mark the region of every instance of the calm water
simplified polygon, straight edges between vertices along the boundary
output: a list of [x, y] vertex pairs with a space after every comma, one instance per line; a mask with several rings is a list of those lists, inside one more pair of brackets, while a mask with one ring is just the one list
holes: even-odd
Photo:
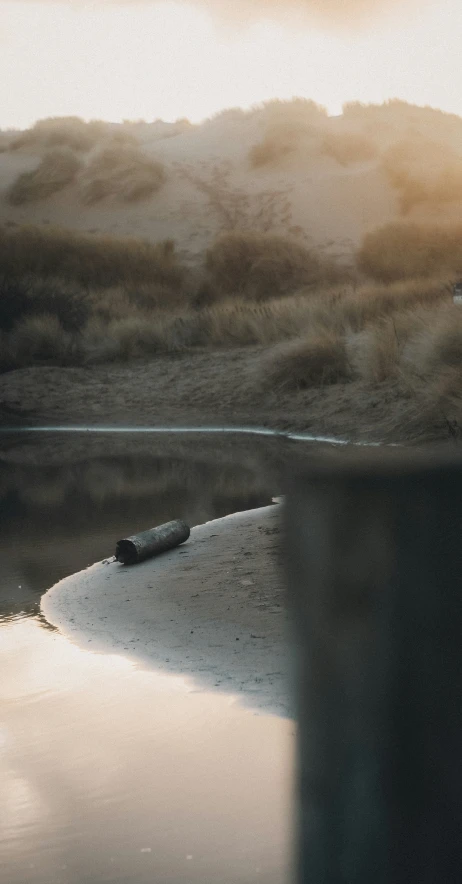
[[113, 553], [117, 538], [178, 516], [195, 525], [207, 519], [269, 503], [278, 489], [269, 478], [238, 459], [209, 464], [197, 455], [178, 459], [156, 456], [153, 441], [151, 454], [71, 459], [43, 468], [35, 465], [33, 444], [17, 464], [10, 451], [0, 452], [0, 770], [2, 797], [0, 804], [0, 880], [8, 884], [98, 884], [104, 882], [194, 884], [262, 881], [281, 884], [289, 878], [293, 722], [246, 710], [232, 697], [202, 690], [199, 683], [135, 667], [127, 658], [92, 654], [75, 646], [45, 622], [39, 610], [41, 594], [59, 579]]

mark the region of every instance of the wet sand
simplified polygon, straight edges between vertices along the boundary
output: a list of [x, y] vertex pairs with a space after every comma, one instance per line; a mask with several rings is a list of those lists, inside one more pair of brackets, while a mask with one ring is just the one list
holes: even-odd
[[125, 567], [112, 560], [101, 562], [58, 583], [42, 598], [42, 609], [46, 618], [75, 643], [94, 652], [115, 653], [128, 656], [142, 667], [190, 676], [197, 688], [213, 689], [231, 693], [253, 708], [287, 716], [293, 714], [289, 684], [288, 628], [281, 557], [281, 505], [274, 505], [212, 521], [192, 529], [190, 540], [176, 549], [136, 566]]

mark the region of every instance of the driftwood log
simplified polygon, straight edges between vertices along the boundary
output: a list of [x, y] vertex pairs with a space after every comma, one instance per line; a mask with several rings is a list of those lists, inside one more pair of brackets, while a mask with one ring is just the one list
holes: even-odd
[[118, 541], [116, 545], [116, 559], [124, 565], [132, 565], [171, 549], [186, 541], [190, 535], [190, 528], [183, 520], [174, 520], [162, 525]]
[[299, 816], [298, 831], [298, 881], [307, 884], [450, 884], [462, 880], [462, 459], [412, 453], [360, 452], [319, 460], [289, 482], [286, 512], [286, 544], [290, 598], [295, 639], [299, 730], [298, 767]]

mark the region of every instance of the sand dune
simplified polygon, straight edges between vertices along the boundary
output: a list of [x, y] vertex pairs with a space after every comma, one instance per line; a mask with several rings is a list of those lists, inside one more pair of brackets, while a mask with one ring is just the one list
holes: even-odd
[[[241, 228], [289, 233], [334, 254], [348, 255], [356, 248], [365, 232], [403, 216], [398, 183], [385, 170], [384, 155], [391, 147], [404, 144], [420, 153], [419, 171], [404, 169], [415, 189], [415, 175], [424, 175], [428, 194], [423, 194], [406, 214], [406, 220], [451, 221], [461, 216], [462, 190], [457, 191], [457, 181], [450, 194], [439, 192], [435, 177], [444, 173], [450, 156], [452, 177], [462, 176], [462, 118], [397, 102], [375, 107], [348, 106], [342, 116], [330, 117], [312, 103], [298, 100], [293, 102], [272, 102], [251, 112], [229, 110], [200, 125], [190, 125], [184, 120], [172, 125], [164, 122], [101, 126], [102, 134], [90, 149], [79, 153], [83, 169], [73, 182], [51, 196], [12, 206], [7, 194], [19, 175], [35, 170], [50, 148], [34, 140], [14, 148], [18, 133], [2, 133], [0, 145], [0, 223], [33, 223], [147, 238], [152, 241], [173, 237], [183, 258], [194, 260], [220, 231]], [[116, 192], [88, 206], [82, 199], [82, 181], [87, 167], [112, 137], [126, 138], [143, 157], [164, 164], [166, 180], [153, 195], [126, 202]], [[442, 169], [425, 168], [426, 147], [431, 146], [433, 154], [442, 155]], [[259, 163], [252, 161], [252, 152], [260, 145]]]

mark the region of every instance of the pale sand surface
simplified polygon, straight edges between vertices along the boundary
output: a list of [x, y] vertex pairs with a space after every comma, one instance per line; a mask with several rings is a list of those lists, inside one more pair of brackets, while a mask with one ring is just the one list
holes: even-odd
[[[366, 231], [401, 217], [398, 194], [381, 167], [381, 151], [410, 137], [418, 142], [439, 139], [442, 145], [459, 150], [461, 127], [460, 119], [417, 108], [400, 111], [391, 106], [376, 118], [359, 114], [357, 118], [340, 116], [314, 120], [314, 132], [295, 140], [294, 150], [272, 163], [255, 168], [249, 160], [249, 151], [263, 140], [273, 126], [298, 124], [298, 111], [281, 115], [277, 110], [247, 115], [232, 110], [196, 126], [184, 127], [160, 123], [142, 124], [128, 129], [146, 155], [165, 164], [168, 179], [159, 192], [147, 199], [124, 204], [111, 196], [90, 207], [81, 200], [80, 181], [45, 199], [18, 206], [8, 204], [7, 191], [19, 175], [37, 168], [45, 152], [43, 147], [29, 147], [0, 153], [0, 223], [43, 224], [93, 232], [140, 237], [155, 241], [173, 237], [182, 258], [196, 264], [216, 235], [226, 229], [243, 228], [293, 234], [327, 252], [347, 256], [357, 247]], [[369, 160], [343, 164], [322, 153], [320, 145], [325, 134], [334, 137], [346, 134], [366, 136], [376, 144], [379, 153]], [[416, 206], [406, 214], [405, 221], [456, 221], [460, 216], [460, 200]], [[103, 141], [81, 159], [86, 164], [105, 145]]]
[[195, 688], [230, 692], [255, 709], [286, 715], [293, 714], [289, 682], [289, 660], [288, 623], [281, 558], [281, 505], [275, 505], [211, 521], [192, 530], [190, 540], [176, 549], [136, 566], [125, 567], [113, 561], [99, 563], [58, 583], [42, 598], [42, 610], [48, 621], [56, 626], [72, 641], [94, 652], [127, 654], [140, 665], [190, 677]]

